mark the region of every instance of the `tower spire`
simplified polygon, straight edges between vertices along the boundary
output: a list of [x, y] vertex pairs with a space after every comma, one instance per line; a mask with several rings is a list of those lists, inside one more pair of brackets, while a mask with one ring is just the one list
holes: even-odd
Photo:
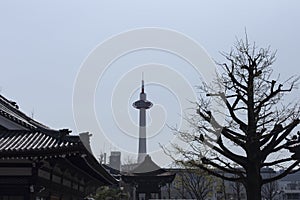
[[141, 93], [144, 93], [144, 73], [142, 71], [142, 82]]
[[151, 108], [153, 104], [149, 101], [147, 99], [146, 94], [144, 90], [144, 83], [143, 72], [142, 75], [142, 84], [141, 88], [140, 99], [133, 103], [133, 107], [137, 109], [139, 109], [139, 137], [138, 156], [138, 163], [140, 163], [143, 161], [147, 154], [146, 143], [146, 109], [147, 109]]

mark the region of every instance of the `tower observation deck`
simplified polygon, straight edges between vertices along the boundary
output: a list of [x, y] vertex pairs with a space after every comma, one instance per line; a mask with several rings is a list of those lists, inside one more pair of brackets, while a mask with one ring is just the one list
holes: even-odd
[[137, 101], [133, 103], [133, 107], [137, 109], [139, 109], [139, 136], [138, 155], [138, 163], [139, 163], [143, 162], [147, 154], [146, 141], [146, 110], [152, 107], [153, 104], [149, 101], [148, 102], [146, 94], [144, 91], [144, 80], [142, 80], [142, 83], [140, 95], [140, 99]]

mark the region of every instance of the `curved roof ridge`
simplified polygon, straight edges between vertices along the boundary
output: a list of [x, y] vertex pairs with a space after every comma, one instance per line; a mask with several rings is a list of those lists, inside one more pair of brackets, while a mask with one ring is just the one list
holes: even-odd
[[37, 128], [44, 129], [48, 130], [46, 129], [52, 130], [52, 129], [45, 125], [33, 119], [20, 110], [19, 111], [19, 107], [15, 101], [9, 100], [2, 95], [0, 93], [0, 114], [4, 117], [5, 117], [14, 122], [26, 128], [33, 129]]
[[158, 171], [164, 170], [158, 166], [151, 158], [151, 156], [147, 154], [145, 157], [144, 161], [142, 162], [136, 167], [131, 171], [131, 173], [136, 174], [146, 173]]

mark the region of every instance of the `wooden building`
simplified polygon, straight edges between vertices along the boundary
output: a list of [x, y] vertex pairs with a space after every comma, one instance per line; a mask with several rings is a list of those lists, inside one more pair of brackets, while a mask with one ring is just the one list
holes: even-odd
[[[65, 129], [61, 130], [54, 130], [34, 120], [21, 112], [15, 102], [12, 102], [0, 95], [0, 200], [4, 199], [11, 200], [56, 199], [82, 199], [94, 192], [99, 186], [117, 184], [117, 180], [111, 176], [95, 158], [89, 150], [89, 144], [84, 144], [78, 135], [70, 135], [70, 131]], [[88, 133], [81, 134], [86, 138]]]
[[123, 181], [130, 186], [131, 199], [136, 200], [161, 199], [161, 188], [167, 184], [171, 184], [174, 179], [176, 174], [165, 170], [161, 168], [155, 163], [154, 163], [149, 155], [146, 155], [144, 161], [131, 171], [127, 173], [124, 173], [121, 177], [122, 181]]

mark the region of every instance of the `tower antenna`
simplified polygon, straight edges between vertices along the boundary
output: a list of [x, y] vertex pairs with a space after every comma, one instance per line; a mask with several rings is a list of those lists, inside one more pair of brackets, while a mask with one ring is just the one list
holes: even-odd
[[142, 87], [141, 90], [143, 94], [144, 92], [144, 72], [142, 72]]

